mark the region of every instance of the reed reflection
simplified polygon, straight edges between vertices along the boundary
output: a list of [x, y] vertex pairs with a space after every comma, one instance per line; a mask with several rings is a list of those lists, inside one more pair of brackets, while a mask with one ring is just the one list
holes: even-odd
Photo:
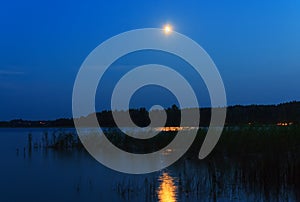
[[159, 178], [159, 180], [160, 184], [157, 192], [158, 194], [158, 198], [160, 202], [176, 202], [177, 200], [176, 195], [177, 197], [177, 187], [174, 182], [174, 180], [168, 173], [164, 172]]

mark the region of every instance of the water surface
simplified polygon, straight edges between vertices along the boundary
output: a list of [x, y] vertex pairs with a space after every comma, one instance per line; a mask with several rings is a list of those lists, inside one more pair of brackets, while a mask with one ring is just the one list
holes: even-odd
[[[238, 159], [230, 159], [224, 156], [201, 161], [194, 158], [184, 157], [169, 168], [148, 175], [131, 175], [116, 172], [107, 168], [99, 163], [83, 150], [59, 151], [42, 147], [46, 143], [51, 144], [53, 134], [61, 132], [75, 132], [74, 129], [17, 128], [11, 129], [3, 127], [0, 131], [0, 156], [2, 160], [0, 178], [0, 201], [4, 202], [9, 201], [98, 201], [160, 201], [164, 202], [181, 201], [295, 201], [299, 198], [299, 190], [287, 179], [295, 177], [287, 170], [292, 168], [279, 168], [273, 169], [269, 166], [264, 166], [258, 158]], [[33, 147], [29, 150], [28, 143], [28, 133], [32, 134]], [[274, 179], [272, 171], [279, 172], [274, 174], [279, 179]], [[289, 166], [298, 166], [291, 163]], [[47, 139], [44, 138], [47, 132]], [[271, 173], [269, 177], [267, 173]]]

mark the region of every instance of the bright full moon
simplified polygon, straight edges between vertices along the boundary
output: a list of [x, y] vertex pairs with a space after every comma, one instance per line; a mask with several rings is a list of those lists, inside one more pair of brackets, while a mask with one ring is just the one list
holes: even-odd
[[165, 34], [170, 34], [172, 31], [172, 26], [168, 24], [164, 26], [164, 30]]

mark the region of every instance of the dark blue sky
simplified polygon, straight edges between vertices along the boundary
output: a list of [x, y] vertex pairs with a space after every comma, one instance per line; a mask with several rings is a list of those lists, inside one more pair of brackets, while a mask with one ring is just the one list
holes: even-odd
[[81, 1], [17, 1], [13, 0], [0, 2], [0, 97], [1, 101], [0, 110], [0, 120], [7, 120], [15, 118], [32, 119], [52, 119], [62, 117], [71, 117], [71, 100], [73, 84], [78, 70], [85, 57], [97, 46], [102, 42], [115, 35], [132, 29], [152, 27], [161, 27], [167, 22], [173, 24], [175, 30], [188, 36], [199, 43], [210, 55], [216, 64], [223, 78], [227, 93], [228, 104], [248, 104], [253, 103], [262, 104], [277, 103], [294, 100], [300, 100], [300, 4], [299, 0], [247, 1], [188, 1], [138, 1], [96, 1], [86, 4]]

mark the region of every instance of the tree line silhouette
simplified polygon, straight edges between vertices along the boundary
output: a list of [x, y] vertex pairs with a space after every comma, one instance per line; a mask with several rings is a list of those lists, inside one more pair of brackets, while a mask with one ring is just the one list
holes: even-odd
[[[227, 107], [226, 125], [256, 124], [277, 124], [279, 123], [296, 124], [300, 123], [300, 102], [294, 101], [275, 105], [236, 105]], [[74, 123], [72, 118], [60, 118], [62, 119], [34, 121], [18, 119], [8, 121], [4, 121], [0, 122], [0, 127], [74, 127]], [[149, 126], [150, 122], [149, 113], [153, 113], [154, 117], [164, 112], [161, 110], [155, 110], [150, 112], [144, 108], [140, 108], [138, 109], [129, 109], [130, 117], [135, 124], [141, 127]], [[181, 118], [181, 111], [175, 104], [165, 110], [167, 117], [165, 126], [179, 126]], [[115, 127], [116, 125], [111, 111], [105, 110], [96, 114], [100, 127]], [[197, 110], [200, 111], [200, 122], [199, 126], [209, 126], [211, 115], [211, 108], [189, 108], [181, 110]], [[90, 115], [76, 119], [88, 127], [93, 127], [90, 123], [93, 114]], [[129, 112], [127, 111], [114, 111], [119, 116], [124, 116]], [[191, 122], [188, 126], [195, 126], [195, 120], [191, 120]], [[120, 126], [127, 127], [126, 123]]]

